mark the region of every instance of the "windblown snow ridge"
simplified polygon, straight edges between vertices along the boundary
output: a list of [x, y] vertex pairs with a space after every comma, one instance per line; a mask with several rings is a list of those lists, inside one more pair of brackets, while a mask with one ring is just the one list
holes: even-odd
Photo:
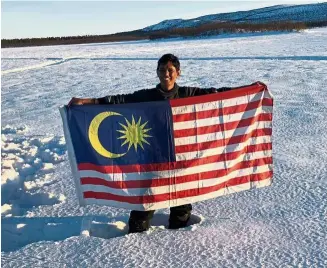
[[1, 134], [2, 143], [1, 148], [2, 152], [1, 181], [1, 215], [7, 217], [21, 215], [27, 212], [29, 208], [44, 205], [52, 205], [65, 201], [65, 195], [56, 196], [53, 193], [41, 191], [45, 186], [52, 183], [52, 175], [55, 171], [55, 165], [64, 160], [66, 152], [64, 137], [49, 136], [47, 137], [29, 136], [23, 135], [27, 132], [27, 127], [13, 127], [8, 125], [2, 128]]

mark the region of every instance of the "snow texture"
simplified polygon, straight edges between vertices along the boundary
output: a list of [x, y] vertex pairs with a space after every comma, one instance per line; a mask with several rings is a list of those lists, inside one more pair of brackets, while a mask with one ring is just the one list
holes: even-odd
[[[202, 39], [166, 41], [150, 41], [2, 49], [2, 110], [1, 223], [1, 249], [2, 267], [238, 267], [327, 267], [327, 203], [327, 88], [327, 27], [297, 33], [264, 35], [230, 36]], [[98, 97], [110, 94], [127, 93], [140, 89], [153, 87], [158, 81], [155, 73], [157, 60], [163, 53], [173, 53], [181, 57], [182, 75], [179, 80], [180, 85], [208, 87], [241, 86], [260, 80], [268, 85], [275, 98], [273, 139], [274, 181], [271, 187], [248, 191], [196, 203], [193, 210], [194, 214], [192, 225], [180, 230], [167, 230], [169, 210], [165, 209], [156, 212], [152, 222], [153, 227], [147, 233], [127, 235], [128, 210], [93, 205], [79, 208], [69, 164], [58, 106], [68, 103], [72, 96], [85, 97]]]

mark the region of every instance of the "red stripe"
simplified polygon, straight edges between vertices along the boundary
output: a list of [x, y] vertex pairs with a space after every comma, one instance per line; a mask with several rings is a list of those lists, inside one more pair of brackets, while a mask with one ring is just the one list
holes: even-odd
[[181, 176], [170, 178], [156, 178], [144, 180], [122, 181], [106, 181], [105, 179], [92, 177], [85, 177], [81, 178], [81, 185], [100, 185], [112, 188], [119, 189], [144, 188], [151, 188], [170, 185], [177, 184], [185, 183], [195, 181], [199, 181], [216, 178], [219, 178], [227, 175], [234, 171], [251, 167], [256, 167], [265, 165], [272, 164], [272, 157], [263, 158], [247, 161], [240, 162], [231, 167], [227, 169], [223, 169], [204, 172], [200, 173]]
[[92, 198], [96, 199], [109, 200], [134, 204], [140, 204], [153, 203], [190, 197], [198, 196], [211, 193], [217, 191], [221, 189], [246, 183], [251, 182], [263, 180], [267, 179], [272, 178], [273, 172], [271, 171], [258, 174], [253, 174], [245, 176], [234, 178], [230, 180], [214, 186], [199, 188], [185, 190], [155, 195], [139, 196], [124, 196], [116, 195], [108, 193], [101, 192], [87, 191], [83, 193], [84, 198]]
[[229, 145], [231, 145], [244, 142], [251, 138], [263, 136], [267, 136], [272, 134], [272, 129], [270, 128], [266, 128], [262, 129], [256, 129], [249, 133], [244, 135], [237, 136], [233, 136], [227, 139], [222, 139], [218, 140], [199, 143], [194, 144], [180, 145], [175, 147], [175, 153], [177, 154], [189, 152], [202, 151], [209, 149], [211, 149]]
[[178, 138], [192, 136], [206, 134], [210, 133], [221, 132], [234, 129], [248, 126], [260, 121], [272, 121], [272, 114], [268, 113], [266, 114], [260, 114], [254, 117], [249, 118], [236, 121], [219, 124], [195, 128], [187, 129], [174, 130], [174, 138]]
[[262, 106], [272, 106], [273, 102], [272, 99], [264, 98], [263, 99], [256, 101], [251, 102], [244, 104], [240, 104], [233, 106], [228, 107], [211, 109], [211, 110], [202, 111], [180, 114], [173, 115], [173, 121], [174, 123], [187, 121], [191, 121], [208, 118], [215, 117], [217, 117], [221, 115], [225, 115], [239, 113], [251, 110], [258, 108]]
[[113, 166], [99, 166], [94, 164], [88, 163], [83, 163], [78, 165], [78, 170], [92, 170], [97, 171], [103, 173], [127, 173], [142, 172], [161, 171], [177, 169], [184, 169], [200, 165], [218, 162], [231, 160], [235, 159], [244, 153], [248, 153], [260, 151], [271, 150], [272, 146], [271, 143], [262, 143], [264, 144], [249, 145], [239, 151], [233, 152], [196, 159], [187, 160], [176, 162], [165, 163], [137, 165]]
[[259, 82], [254, 83], [254, 84], [237, 88], [235, 88], [232, 90], [227, 91], [223, 92], [215, 93], [193, 97], [192, 97], [170, 100], [170, 103], [171, 107], [175, 107], [188, 105], [197, 104], [215, 101], [227, 99], [235, 98], [246, 95], [249, 95], [261, 92], [261, 91], [268, 90], [266, 85], [260, 82]]

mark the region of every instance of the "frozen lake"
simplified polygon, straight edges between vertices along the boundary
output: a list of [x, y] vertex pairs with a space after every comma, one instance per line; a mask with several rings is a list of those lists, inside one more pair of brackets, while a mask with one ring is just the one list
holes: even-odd
[[[236, 35], [205, 39], [131, 42], [2, 49], [1, 117], [2, 121], [2, 224], [1, 232], [2, 267], [286, 267], [327, 267], [327, 97], [327, 28], [317, 28], [298, 33], [240, 36]], [[68, 160], [58, 107], [67, 103], [71, 97], [98, 97], [154, 87], [158, 82], [156, 75], [157, 60], [165, 53], [173, 53], [181, 59], [182, 76], [178, 80], [179, 85], [206, 87], [234, 87], [261, 81], [267, 84], [275, 99], [274, 104], [273, 154], [274, 160], [274, 182], [270, 187], [238, 193], [194, 204], [194, 213], [201, 223], [176, 231], [170, 231], [159, 227], [166, 224], [168, 210], [159, 210], [153, 221], [155, 228], [144, 234], [123, 235], [126, 230], [124, 223], [128, 219], [129, 211], [115, 208], [95, 206], [79, 207]], [[80, 234], [88, 221], [95, 227], [109, 223], [115, 227], [106, 233], [99, 231], [90, 236]]]

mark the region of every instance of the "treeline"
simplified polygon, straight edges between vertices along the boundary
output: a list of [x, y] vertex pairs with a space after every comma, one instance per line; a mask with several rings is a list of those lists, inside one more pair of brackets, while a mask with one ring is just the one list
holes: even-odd
[[260, 23], [255, 24], [251, 23], [241, 23], [219, 22], [214, 22], [201, 25], [195, 28], [176, 28], [165, 31], [158, 31], [154, 33], [150, 34], [149, 39], [153, 40], [155, 39], [175, 37], [185, 37], [206, 36], [223, 34], [230, 33], [248, 33], [259, 32], [282, 31], [298, 31], [309, 28], [306, 24], [302, 22], [290, 22], [286, 21], [282, 22], [278, 22]]
[[129, 32], [126, 32], [114, 34], [102, 35], [95, 35], [75, 36], [55, 37], [35, 38], [13, 39], [1, 39], [1, 48], [15, 47], [38, 46], [64, 45], [74, 44], [93, 43], [115, 42], [124, 41], [131, 41], [147, 39], [148, 35], [141, 31], [133, 31]]
[[316, 27], [322, 27], [327, 26], [327, 21], [313, 22], [309, 22], [305, 23], [303, 22], [279, 21], [278, 22], [260, 23], [244, 23], [222, 22], [213, 22], [200, 25], [196, 27], [175, 28], [167, 30], [157, 31], [145, 31], [139, 30], [106, 35], [96, 35], [74, 36], [58, 37], [36, 38], [12, 39], [1, 39], [1, 48], [14, 47], [39, 46], [60, 45], [71, 44], [94, 43], [143, 40], [147, 39], [154, 40], [163, 38], [186, 37], [206, 36], [223, 34], [226, 33], [246, 33], [257, 32], [280, 31], [298, 31], [309, 28]]

